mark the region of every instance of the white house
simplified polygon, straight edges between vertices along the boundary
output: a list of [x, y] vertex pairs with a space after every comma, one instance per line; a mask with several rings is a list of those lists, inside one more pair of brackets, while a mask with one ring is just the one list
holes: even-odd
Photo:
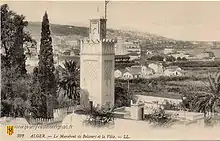
[[184, 74], [183, 70], [179, 67], [177, 66], [171, 66], [167, 67], [168, 68], [164, 71], [164, 75], [169, 76], [183, 76]]
[[154, 53], [151, 51], [147, 50], [145, 54], [146, 55], [152, 55]]
[[174, 49], [170, 48], [165, 48], [164, 50], [164, 54], [168, 54], [174, 52]]
[[127, 55], [129, 55], [131, 61], [136, 59], [140, 59], [141, 55], [136, 52], [131, 52]]
[[141, 54], [141, 50], [140, 43], [139, 41], [134, 41], [132, 42], [125, 42], [124, 44], [126, 45], [128, 52], [136, 52], [137, 54]]
[[189, 58], [190, 55], [186, 53], [178, 52], [179, 53], [174, 53], [169, 55], [169, 56], [173, 56], [175, 59], [179, 58], [183, 59], [181, 58]]
[[159, 64], [153, 63], [152, 63], [147, 66], [152, 69], [153, 69], [155, 73], [159, 74], [163, 73], [164, 69], [163, 65], [161, 64], [163, 63], [157, 63]]
[[144, 66], [141, 67], [141, 72], [143, 77], [150, 75], [153, 75], [154, 74], [154, 70], [151, 68]]
[[122, 77], [122, 78], [127, 80], [128, 79], [133, 79], [133, 74], [128, 71], [124, 73]]
[[118, 69], [114, 71], [114, 74], [115, 78], [119, 78], [122, 77], [122, 71], [121, 71]]
[[180, 67], [176, 66], [169, 66], [165, 69], [171, 69], [181, 71], [182, 69]]
[[210, 59], [214, 57], [215, 57], [214, 53], [209, 51], [205, 51], [196, 55], [197, 59], [201, 59], [199, 60], [204, 59], [210, 58], [208, 59]]
[[164, 75], [169, 76], [183, 76], [183, 73], [180, 71], [171, 69], [167, 69], [164, 71]]
[[71, 39], [67, 40], [69, 39], [65, 40], [66, 44], [70, 45], [71, 46], [76, 46], [80, 43], [79, 42], [78, 40], [73, 40]]
[[128, 54], [127, 47], [128, 46], [124, 45], [124, 43], [120, 38], [115, 46], [115, 55], [124, 55]]
[[[130, 78], [128, 79], [139, 78], [145, 78], [150, 75], [154, 74], [154, 70], [151, 68], [141, 65], [137, 65], [133, 66], [125, 68], [125, 73], [126, 71], [125, 77], [123, 74], [123, 78], [125, 79]], [[130, 73], [128, 74], [133, 76], [131, 77], [127, 77], [128, 73]]]

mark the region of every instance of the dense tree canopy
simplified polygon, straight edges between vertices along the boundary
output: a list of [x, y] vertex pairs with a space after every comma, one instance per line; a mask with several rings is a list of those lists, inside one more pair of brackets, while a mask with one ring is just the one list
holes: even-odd
[[1, 103], [2, 103], [1, 116], [23, 116], [26, 109], [24, 102], [28, 102], [28, 98], [29, 85], [30, 79], [29, 81], [28, 76], [26, 73], [25, 64], [26, 58], [24, 54], [24, 49], [27, 42], [35, 44], [36, 42], [31, 38], [30, 34], [23, 30], [27, 27], [28, 23], [23, 15], [19, 15], [14, 12], [10, 10], [7, 4], [3, 4], [1, 7], [1, 78], [1, 96], [2, 94]]

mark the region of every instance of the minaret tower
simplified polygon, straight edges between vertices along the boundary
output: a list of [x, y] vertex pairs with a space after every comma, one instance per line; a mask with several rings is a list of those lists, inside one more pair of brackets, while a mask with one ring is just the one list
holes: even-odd
[[81, 106], [85, 106], [85, 107], [93, 105], [93, 106], [97, 106], [101, 107], [102, 106], [110, 108], [114, 106], [114, 102], [115, 98], [114, 93], [114, 69], [115, 63], [114, 59], [115, 53], [114, 51], [115, 41], [110, 39], [106, 39], [106, 30], [107, 30], [106, 26], [107, 18], [101, 18], [97, 19], [90, 19], [89, 39], [85, 39], [81, 41], [80, 67], [80, 81], [81, 93], [80, 102]]

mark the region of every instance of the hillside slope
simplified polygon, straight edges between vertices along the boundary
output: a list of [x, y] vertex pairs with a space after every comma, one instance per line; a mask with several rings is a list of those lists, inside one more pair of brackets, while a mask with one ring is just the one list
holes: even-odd
[[[119, 37], [124, 39], [133, 40], [141, 40], [141, 46], [143, 50], [148, 49], [161, 49], [169, 47], [176, 48], [188, 48], [203, 47], [207, 48], [208, 47], [214, 47], [209, 43], [211, 42], [203, 42], [197, 41], [195, 45], [194, 43], [196, 42], [192, 41], [184, 41], [176, 40], [148, 33], [143, 32], [131, 31], [108, 29], [107, 32], [107, 37], [110, 38], [115, 39]], [[84, 37], [88, 37], [89, 35], [89, 29], [88, 27], [84, 27], [68, 25], [50, 24], [51, 28], [52, 36], [54, 37], [58, 36], [63, 37], [71, 37], [71, 40], [76, 40], [81, 39]], [[41, 29], [41, 23], [39, 22], [29, 22], [28, 30], [30, 31], [31, 35], [39, 41]], [[219, 45], [220, 47], [220, 43], [218, 43]]]
[[[164, 37], [151, 34], [142, 32], [131, 31], [117, 30], [112, 29], [108, 29], [107, 32], [107, 36], [111, 37], [112, 38], [120, 37], [128, 39], [133, 39], [133, 40], [138, 39], [145, 40], [143, 39], [154, 40], [158, 40], [175, 41]], [[65, 25], [52, 24], [50, 25], [51, 27], [52, 35], [57, 36], [69, 36], [84, 37], [88, 37], [89, 33], [89, 28], [87, 27], [81, 27], [77, 26]], [[40, 36], [41, 27], [41, 23], [39, 22], [29, 22], [28, 29], [30, 32], [32, 36]]]

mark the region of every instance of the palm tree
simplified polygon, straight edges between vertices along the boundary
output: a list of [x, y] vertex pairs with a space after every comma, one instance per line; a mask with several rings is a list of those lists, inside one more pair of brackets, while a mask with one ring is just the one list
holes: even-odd
[[60, 76], [58, 84], [59, 86], [59, 92], [62, 89], [64, 92], [64, 96], [68, 96], [69, 99], [73, 99], [78, 101], [79, 99], [79, 95], [78, 91], [79, 85], [79, 67], [77, 66], [77, 62], [76, 62], [72, 60], [65, 60], [64, 64], [63, 62], [64, 67], [61, 67], [60, 65]]
[[212, 113], [216, 112], [218, 107], [220, 103], [220, 73], [216, 73], [215, 75], [209, 75], [208, 80], [209, 82], [208, 91], [196, 97], [193, 101], [193, 107], [194, 107], [196, 111], [200, 112], [204, 112], [204, 113], [206, 117], [206, 114], [211, 112]]

